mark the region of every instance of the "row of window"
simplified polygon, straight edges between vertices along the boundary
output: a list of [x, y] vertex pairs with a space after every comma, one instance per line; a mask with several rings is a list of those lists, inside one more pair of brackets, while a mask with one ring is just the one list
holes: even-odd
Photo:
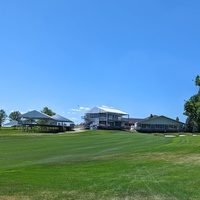
[[[110, 126], [121, 126], [121, 122], [114, 122], [116, 123], [112, 122], [108, 122], [107, 125]], [[106, 121], [103, 121], [99, 122], [99, 125], [102, 126], [106, 126]]]
[[152, 128], [150, 129], [178, 129], [178, 125], [171, 125], [157, 124], [154, 125], [150, 124], [138, 124], [138, 127], [148, 129]]
[[[91, 113], [86, 115], [88, 116], [86, 117], [91, 118], [106, 118], [107, 117], [106, 113]], [[121, 120], [121, 116], [119, 115], [108, 114], [108, 119], [110, 119]]]

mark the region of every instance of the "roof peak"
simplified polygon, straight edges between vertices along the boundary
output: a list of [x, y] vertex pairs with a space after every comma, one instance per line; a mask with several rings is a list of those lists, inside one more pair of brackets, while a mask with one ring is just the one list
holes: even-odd
[[86, 113], [92, 113], [90, 112], [95, 113], [107, 113], [105, 112], [111, 113], [115, 113], [123, 115], [128, 115], [128, 113], [124, 112], [123, 111], [108, 107], [102, 106], [97, 106], [93, 108]]

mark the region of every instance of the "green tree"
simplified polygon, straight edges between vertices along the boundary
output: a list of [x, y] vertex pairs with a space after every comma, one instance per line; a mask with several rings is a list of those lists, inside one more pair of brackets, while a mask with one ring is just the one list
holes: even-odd
[[[188, 116], [187, 121], [186, 119], [186, 123], [188, 130], [189, 131], [196, 132], [200, 132], [200, 89], [197, 94], [193, 95], [189, 100], [185, 102], [184, 107], [184, 111], [185, 109], [184, 115]], [[200, 86], [200, 81], [199, 76], [196, 76], [195, 83], [196, 86]]]
[[179, 122], [179, 117], [177, 115], [176, 120], [177, 121]]
[[149, 119], [153, 118], [154, 117], [153, 114], [150, 114]]
[[[47, 115], [52, 116], [56, 114], [56, 113], [52, 111], [52, 110], [47, 107], [44, 107], [42, 111], [41, 109], [41, 112]], [[48, 121], [50, 120], [38, 120], [38, 123], [41, 124], [48, 124]]]
[[200, 76], [197, 75], [195, 79], [195, 84], [196, 86], [200, 86]]
[[10, 120], [14, 120], [19, 121], [21, 118], [21, 113], [18, 111], [14, 111], [10, 113], [9, 118]]
[[200, 76], [196, 76], [195, 81], [195, 85], [198, 86], [199, 86], [199, 93], [200, 91]]
[[0, 111], [0, 127], [1, 127], [3, 122], [5, 121], [7, 116], [6, 113], [2, 108]]
[[56, 114], [56, 113], [52, 111], [52, 110], [47, 107], [44, 107], [42, 111], [41, 112], [50, 116], [52, 116]]

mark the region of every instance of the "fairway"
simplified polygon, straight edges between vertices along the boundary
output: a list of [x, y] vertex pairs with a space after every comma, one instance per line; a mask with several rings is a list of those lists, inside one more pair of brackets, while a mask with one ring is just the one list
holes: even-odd
[[122, 199], [145, 200], [196, 200], [200, 199], [200, 191], [199, 187], [200, 183], [200, 137], [187, 136], [185, 137], [167, 138], [148, 134], [132, 133], [123, 131], [88, 131], [80, 133], [52, 134], [2, 134], [0, 129], [0, 200], [38, 200], [91, 199], [114, 199], [118, 200]]

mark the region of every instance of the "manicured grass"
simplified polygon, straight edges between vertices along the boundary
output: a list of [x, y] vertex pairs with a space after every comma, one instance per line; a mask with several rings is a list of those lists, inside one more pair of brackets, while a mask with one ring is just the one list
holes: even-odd
[[54, 199], [58, 200], [63, 199], [118, 199], [173, 200], [198, 200], [200, 196], [199, 184], [200, 186], [200, 137], [187, 136], [185, 137], [169, 138], [154, 136], [154, 134], [148, 134], [132, 133], [120, 131], [89, 131], [81, 133], [41, 135], [33, 134], [2, 134], [0, 129], [0, 199], [35, 199], [48, 200]]
[[1, 127], [0, 130], [0, 135], [5, 134], [18, 134], [23, 132], [18, 128], [17, 127], [15, 128], [11, 127], [13, 128]]

